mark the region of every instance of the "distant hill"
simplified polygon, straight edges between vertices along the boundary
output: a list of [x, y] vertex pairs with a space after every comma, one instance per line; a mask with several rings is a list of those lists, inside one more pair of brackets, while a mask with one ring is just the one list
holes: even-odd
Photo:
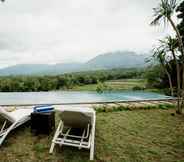
[[119, 52], [106, 53], [98, 56], [90, 60], [86, 63], [86, 66], [90, 68], [93, 67], [93, 69], [104, 69], [121, 68], [128, 68], [137, 67], [141, 67], [145, 66], [145, 61], [146, 57], [149, 57], [146, 55], [139, 55], [133, 52], [125, 52], [117, 51]]
[[137, 68], [146, 66], [145, 61], [145, 59], [149, 56], [145, 54], [137, 54], [133, 52], [119, 51], [115, 52], [107, 53], [99, 55], [85, 63], [73, 63], [57, 64], [53, 65], [41, 64], [21, 64], [1, 69], [0, 70], [0, 74], [1, 76], [12, 75], [53, 75], [66, 73], [83, 71], [96, 70], [106, 69], [121, 68]]
[[43, 64], [21, 64], [13, 66], [8, 67], [3, 69], [0, 69], [0, 74], [1, 76], [10, 75], [41, 75], [39, 74], [48, 75], [60, 74], [74, 72], [80, 71], [80, 66], [83, 64], [75, 63], [69, 63], [67, 64], [57, 64], [53, 65]]

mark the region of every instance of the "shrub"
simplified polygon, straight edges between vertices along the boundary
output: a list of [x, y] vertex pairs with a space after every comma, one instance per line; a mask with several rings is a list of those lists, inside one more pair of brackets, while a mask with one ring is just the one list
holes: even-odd
[[144, 90], [144, 87], [136, 86], [135, 86], [131, 89], [134, 91], [140, 90]]

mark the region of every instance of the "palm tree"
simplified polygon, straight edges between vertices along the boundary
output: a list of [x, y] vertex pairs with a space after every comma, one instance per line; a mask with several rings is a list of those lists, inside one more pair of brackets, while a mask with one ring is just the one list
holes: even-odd
[[[179, 31], [174, 22], [172, 19], [172, 15], [173, 15], [177, 6], [176, 0], [161, 0], [161, 1], [158, 7], [157, 8], [153, 8], [154, 12], [154, 18], [152, 22], [151, 21], [151, 25], [158, 25], [161, 23], [159, 22], [164, 22], [166, 24], [168, 22], [169, 22], [176, 34], [179, 47], [179, 49], [181, 52], [182, 56], [181, 61], [182, 59], [182, 67], [183, 71], [182, 78], [183, 82], [182, 87], [182, 91], [181, 96], [184, 97], [183, 91], [184, 89], [184, 46], [182, 40], [182, 38]], [[177, 113], [181, 114], [182, 113], [182, 109], [178, 107], [177, 112]], [[180, 93], [179, 91], [178, 93]]]
[[184, 55], [184, 45], [183, 45], [181, 36], [179, 31], [177, 27], [172, 19], [172, 15], [173, 15], [176, 9], [177, 5], [176, 0], [161, 0], [161, 2], [157, 8], [153, 8], [154, 12], [154, 18], [152, 22], [151, 21], [151, 25], [159, 25], [162, 21], [166, 24], [168, 22], [169, 22], [176, 33], [178, 40], [179, 45], [181, 49], [180, 49], [183, 57]]
[[174, 61], [176, 65], [177, 77], [177, 86], [178, 92], [179, 94], [181, 90], [181, 86], [180, 73], [180, 69], [179, 58], [178, 60], [175, 50], [176, 52], [177, 44], [177, 40], [172, 38], [173, 37], [170, 36], [166, 37], [165, 43], [165, 47], [168, 49], [168, 53], [170, 51], [173, 57]]
[[[179, 58], [177, 58], [176, 52], [177, 46], [178, 48], [177, 41], [177, 40], [172, 38], [171, 36], [167, 36], [164, 40], [160, 40], [160, 48], [165, 49], [166, 53], [171, 53], [173, 58], [176, 65], [177, 82], [177, 95], [178, 99], [177, 108], [178, 108], [182, 107], [179, 105], [181, 104], [180, 102], [181, 98], [180, 100], [181, 85], [181, 81], [180, 78], [181, 80], [180, 73], [180, 67]], [[181, 111], [177, 109], [177, 113], [179, 111]]]
[[181, 83], [180, 80], [180, 68], [179, 59], [176, 54], [177, 44], [177, 40], [172, 38], [171, 36], [168, 36], [163, 40], [158, 41], [160, 42], [160, 48], [165, 49], [165, 52], [168, 53], [170, 52], [171, 53], [173, 58], [176, 65], [177, 77], [177, 84], [178, 82], [177, 87], [178, 91], [180, 92]]
[[160, 63], [163, 70], [166, 74], [168, 78], [170, 88], [171, 96], [174, 96], [174, 92], [173, 87], [171, 75], [168, 70], [167, 65], [170, 63], [167, 63], [166, 58], [166, 54], [165, 49], [161, 48], [161, 46], [157, 47], [153, 50], [153, 58], [158, 61], [160, 62], [158, 63]]

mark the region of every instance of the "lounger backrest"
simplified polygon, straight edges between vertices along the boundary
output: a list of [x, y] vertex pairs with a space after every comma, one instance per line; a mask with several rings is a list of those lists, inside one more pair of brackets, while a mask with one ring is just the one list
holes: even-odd
[[64, 123], [64, 125], [69, 126], [75, 128], [86, 128], [88, 124], [91, 124], [91, 117], [88, 116], [81, 112], [65, 111], [61, 113], [61, 118]]
[[12, 122], [14, 122], [14, 119], [10, 116], [10, 112], [9, 114], [3, 107], [0, 107], [0, 115], [7, 119], [8, 120]]

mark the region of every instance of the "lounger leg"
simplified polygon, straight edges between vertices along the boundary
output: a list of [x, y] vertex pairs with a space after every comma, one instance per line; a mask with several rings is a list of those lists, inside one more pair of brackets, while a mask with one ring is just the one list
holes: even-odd
[[[55, 141], [57, 137], [58, 137], [60, 133], [63, 128], [63, 125], [61, 120], [56, 131], [53, 139], [52, 142], [49, 152], [50, 153], [52, 153], [55, 146]], [[61, 128], [61, 126], [62, 126], [62, 127]]]
[[96, 120], [96, 116], [94, 113], [94, 116], [92, 128], [92, 135], [91, 140], [90, 153], [90, 160], [94, 160], [94, 147], [95, 133], [95, 124]]
[[17, 123], [13, 123], [7, 130], [0, 139], [0, 147], [1, 145], [8, 134], [15, 126]]
[[90, 160], [94, 160], [94, 144], [92, 144], [90, 150]]
[[56, 143], [52, 142], [49, 152], [50, 154], [53, 153], [53, 150], [55, 146], [55, 144]]
[[0, 135], [2, 133], [6, 125], [6, 119], [5, 122], [4, 122], [2, 127], [0, 131]]
[[80, 143], [79, 150], [81, 149], [81, 146], [84, 139], [85, 134], [85, 130], [84, 128], [83, 132]]

